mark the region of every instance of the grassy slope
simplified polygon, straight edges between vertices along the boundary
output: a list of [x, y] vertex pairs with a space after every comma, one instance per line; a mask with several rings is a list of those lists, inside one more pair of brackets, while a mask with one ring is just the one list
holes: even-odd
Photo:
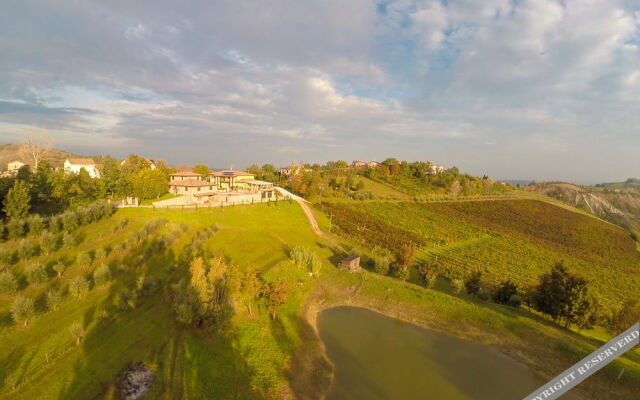
[[[389, 202], [343, 203], [343, 206], [385, 221], [393, 221], [394, 228], [421, 235], [426, 239], [426, 246], [420, 249], [418, 259], [437, 259], [445, 266], [445, 274], [449, 277], [463, 276], [475, 268], [484, 270], [488, 279], [494, 282], [509, 278], [522, 285], [535, 282], [540, 274], [548, 271], [555, 262], [564, 261], [567, 266], [590, 279], [595, 290], [607, 307], [618, 306], [620, 302], [637, 294], [637, 289], [640, 285], [640, 254], [628, 233], [617, 227], [594, 218], [546, 203], [532, 200], [507, 200], [501, 201], [426, 203]], [[359, 221], [356, 225], [347, 218], [346, 222], [336, 218], [334, 224], [338, 233], [351, 235], [357, 225], [356, 236], [362, 236], [369, 247], [375, 245], [372, 239], [378, 237], [367, 230], [366, 221]]]
[[[165, 218], [172, 222], [189, 224], [192, 229], [176, 241], [167, 252], [146, 254], [144, 249], [128, 258], [129, 271], [117, 276], [111, 286], [92, 290], [89, 297], [79, 302], [68, 299], [60, 310], [41, 314], [25, 329], [4, 324], [0, 336], [0, 398], [114, 398], [113, 378], [130, 361], [143, 361], [155, 367], [157, 377], [152, 398], [281, 398], [292, 394], [299, 398], [315, 398], [326, 387], [329, 368], [324, 359], [321, 346], [310, 325], [314, 320], [305, 318], [301, 311], [339, 304], [361, 305], [449, 333], [497, 346], [545, 376], [559, 372], [598, 345], [598, 340], [584, 337], [549, 324], [528, 313], [493, 304], [479, 303], [443, 292], [427, 290], [386, 277], [346, 273], [326, 265], [319, 280], [310, 277], [287, 261], [287, 249], [296, 244], [310, 247], [333, 265], [339, 257], [313, 234], [300, 208], [296, 204], [282, 203], [277, 206], [260, 205], [196, 211], [176, 211], [141, 209], [122, 209], [112, 219], [87, 227], [83, 250], [125, 240], [126, 232], [111, 234], [110, 227], [115, 219], [126, 217], [131, 221], [125, 230], [134, 231], [150, 219]], [[176, 256], [197, 230], [214, 224], [220, 229], [206, 243], [211, 252], [222, 254], [235, 262], [257, 264], [267, 282], [282, 277], [289, 283], [291, 297], [273, 322], [262, 309], [253, 318], [239, 311], [234, 319], [236, 328], [232, 335], [211, 337], [175, 324], [167, 296], [166, 283], [186, 274], [185, 267], [176, 267]], [[160, 283], [160, 288], [134, 308], [101, 322], [98, 318], [99, 311], [112, 303], [122, 286], [131, 283], [142, 271]], [[627, 370], [620, 392], [612, 392], [619, 398], [640, 387], [640, 352], [636, 351], [588, 381], [587, 391], [609, 386], [606, 377], [615, 375], [623, 365]], [[68, 328], [73, 321], [82, 321], [88, 335], [80, 346], [73, 345]], [[5, 383], [7, 377], [11, 379], [31, 378], [19, 390], [9, 393]], [[328, 229], [328, 218], [319, 212], [319, 225]], [[65, 274], [64, 281], [81, 272], [71, 267]], [[0, 298], [0, 308], [6, 311], [11, 297]], [[469, 225], [474, 237], [485, 232]], [[33, 296], [45, 288], [29, 287]], [[52, 259], [64, 256], [60, 250]], [[53, 350], [63, 348], [63, 353], [55, 354]], [[62, 284], [54, 278], [50, 284]]]
[[[4, 145], [0, 145], [0, 170], [5, 170], [7, 167], [7, 163], [17, 160], [29, 165], [33, 164], [33, 160], [22, 158], [19, 153], [19, 144], [6, 144]], [[77, 158], [82, 156], [54, 149], [50, 153], [47, 158], [47, 159], [53, 167], [58, 167], [62, 166], [66, 158], [73, 157]]]

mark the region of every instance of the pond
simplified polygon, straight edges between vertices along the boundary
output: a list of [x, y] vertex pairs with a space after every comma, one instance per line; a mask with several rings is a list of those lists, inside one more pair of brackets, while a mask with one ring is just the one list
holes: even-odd
[[543, 384], [524, 366], [494, 349], [489, 347], [418, 327], [365, 309], [353, 307], [338, 307], [322, 311], [318, 317], [318, 330], [326, 349], [327, 355], [335, 367], [334, 379], [327, 395], [327, 400], [364, 399], [423, 399], [456, 400], [480, 399], [505, 400], [521, 399]]

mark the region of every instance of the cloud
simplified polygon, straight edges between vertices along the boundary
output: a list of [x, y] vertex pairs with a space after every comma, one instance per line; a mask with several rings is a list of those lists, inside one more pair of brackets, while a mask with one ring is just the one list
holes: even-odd
[[205, 2], [189, 7], [169, 0], [151, 2], [107, 1], [14, 2], [6, 6], [0, 18], [0, 91], [0, 135], [11, 141], [25, 125], [47, 126], [58, 139], [59, 145], [90, 154], [106, 150], [119, 157], [133, 151], [175, 162], [206, 162], [214, 166], [242, 165], [257, 162], [287, 163], [290, 156], [311, 161], [397, 156], [456, 164], [473, 173], [509, 178], [526, 177], [555, 179], [561, 176], [587, 181], [622, 179], [640, 168], [636, 157], [621, 163], [618, 155], [640, 145], [636, 127], [640, 122], [640, 20], [637, 2], [608, 0], [487, 0], [420, 0], [330, 2]]

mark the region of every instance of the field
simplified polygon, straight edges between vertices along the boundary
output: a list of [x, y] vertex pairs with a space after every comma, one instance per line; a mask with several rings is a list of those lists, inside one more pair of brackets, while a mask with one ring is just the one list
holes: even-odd
[[[606, 307], [613, 307], [637, 295], [640, 284], [640, 253], [630, 235], [622, 229], [594, 218], [536, 200], [504, 200], [430, 203], [403, 202], [321, 203], [319, 208], [333, 215], [334, 231], [373, 250], [380, 247], [393, 253], [400, 244], [410, 241], [419, 245], [418, 259], [437, 260], [443, 265], [443, 273], [449, 278], [461, 277], [476, 269], [484, 271], [487, 279], [494, 283], [510, 278], [522, 286], [534, 283], [541, 274], [548, 272], [556, 262], [562, 261], [572, 270], [587, 278]], [[380, 224], [393, 222], [392, 230], [381, 229]]]
[[[320, 228], [340, 234], [338, 238], [327, 232], [326, 238], [315, 235], [299, 205], [288, 202], [196, 210], [120, 209], [111, 217], [81, 227], [73, 233], [79, 242], [74, 248], [60, 247], [49, 255], [34, 255], [28, 262], [15, 259], [3, 267], [20, 275], [18, 293], [35, 299], [36, 317], [25, 326], [13, 323], [9, 310], [17, 294], [0, 295], [0, 399], [117, 398], [116, 377], [129, 363], [142, 361], [155, 371], [155, 383], [150, 398], [174, 399], [227, 398], [232, 399], [292, 398], [317, 399], [326, 390], [332, 368], [325, 358], [314, 328], [316, 311], [333, 305], [346, 304], [364, 306], [395, 317], [495, 347], [532, 368], [541, 378], [550, 378], [601, 344], [606, 337], [600, 331], [590, 331], [587, 337], [559, 327], [522, 309], [518, 310], [450, 293], [446, 284], [436, 291], [371, 273], [354, 274], [338, 270], [334, 265], [345, 253], [337, 248], [365, 247], [361, 237], [369, 237], [379, 249], [398, 245], [395, 236], [417, 240], [422, 256], [470, 262], [479, 253], [479, 266], [494, 256], [494, 271], [518, 275], [528, 270], [544, 269], [566, 247], [585, 249], [585, 257], [572, 256], [572, 268], [599, 268], [606, 246], [588, 247], [591, 235], [613, 235], [612, 258], [633, 261], [624, 241], [615, 230], [578, 219], [574, 226], [597, 231], [563, 239], [527, 228], [527, 213], [539, 211], [536, 204], [475, 205], [471, 203], [352, 202], [324, 204], [321, 209], [337, 211], [331, 216], [317, 211]], [[187, 262], [196, 242], [201, 242], [204, 254], [221, 256], [232, 263], [256, 266], [264, 282], [284, 281], [288, 290], [288, 297], [273, 320], [260, 300], [255, 302], [253, 315], [236, 306], [230, 331], [218, 335], [177, 323], [171, 299], [172, 284], [190, 275]], [[640, 353], [637, 349], [613, 363], [583, 385], [585, 393], [601, 393], [624, 367], [626, 373], [617, 388], [598, 398], [622, 398], [640, 389]], [[289, 261], [288, 252], [297, 245], [314, 251], [324, 263], [320, 272], [312, 276]], [[486, 254], [475, 250], [500, 244], [503, 252], [516, 251], [540, 263], [523, 269], [509, 257], [496, 257], [493, 248]], [[87, 276], [92, 284], [87, 296], [78, 300], [68, 294], [68, 284], [78, 276]], [[36, 260], [47, 267], [47, 281], [28, 284], [24, 268]], [[45, 297], [49, 288], [61, 288], [65, 300], [56, 311], [48, 310]], [[98, 285], [91, 275], [102, 262], [110, 266], [113, 277], [108, 284]], [[99, 257], [100, 249], [107, 249], [103, 259], [83, 268], [75, 259], [80, 252]], [[342, 221], [352, 215], [359, 216], [355, 224], [365, 228], [346, 239], [340, 238], [349, 228]], [[496, 212], [507, 213], [512, 208], [523, 214], [503, 226], [492, 217]], [[80, 323], [86, 333], [78, 345], [69, 331], [73, 323]], [[68, 266], [59, 278], [52, 268], [60, 259]], [[0, 248], [19, 248], [17, 240], [0, 244]], [[451, 271], [459, 271], [460, 265], [451, 262]]]

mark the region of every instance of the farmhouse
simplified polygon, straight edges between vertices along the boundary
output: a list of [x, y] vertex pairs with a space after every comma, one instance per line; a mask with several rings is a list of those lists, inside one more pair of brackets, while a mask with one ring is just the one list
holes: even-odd
[[444, 166], [439, 164], [430, 164], [429, 167], [429, 174], [435, 175], [440, 173], [444, 171]]
[[89, 158], [73, 158], [71, 159], [66, 159], [64, 163], [64, 169], [65, 173], [70, 174], [77, 174], [84, 169], [88, 173], [91, 178], [100, 178], [100, 172], [97, 165], [93, 159]]
[[27, 165], [19, 161], [12, 161], [14, 162], [9, 162], [7, 165], [7, 170], [0, 173], [0, 177], [4, 178], [9, 177], [14, 177], [17, 175], [20, 168]]
[[356, 160], [352, 162], [351, 167], [355, 169], [372, 168], [377, 168], [380, 164], [379, 162], [373, 161], [366, 162], [364, 161]]
[[289, 178], [308, 171], [304, 166], [305, 165], [301, 162], [293, 161], [289, 166], [283, 167], [280, 168], [280, 174]]
[[178, 195], [182, 195], [186, 198], [182, 200], [190, 203], [194, 201], [194, 198], [197, 194], [206, 193], [217, 191], [214, 184], [206, 180], [204, 180], [202, 175], [200, 174], [188, 171], [184, 171], [176, 173], [170, 174], [169, 192]]

